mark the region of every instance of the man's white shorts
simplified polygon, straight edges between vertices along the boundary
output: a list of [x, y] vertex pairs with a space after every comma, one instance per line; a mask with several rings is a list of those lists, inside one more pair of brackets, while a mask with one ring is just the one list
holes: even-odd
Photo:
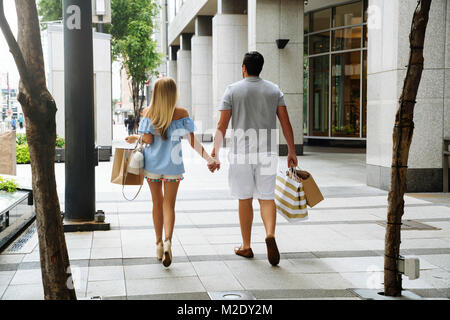
[[229, 179], [229, 187], [232, 196], [241, 200], [256, 198], [262, 200], [274, 200], [275, 198], [276, 176], [278, 155], [272, 155], [269, 157], [259, 158], [255, 161], [249, 161], [246, 159], [242, 161], [236, 155], [230, 156]]

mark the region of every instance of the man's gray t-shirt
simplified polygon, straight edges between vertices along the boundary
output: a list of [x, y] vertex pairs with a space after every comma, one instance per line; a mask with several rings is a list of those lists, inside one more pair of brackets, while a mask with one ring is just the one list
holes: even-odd
[[277, 153], [276, 128], [277, 110], [278, 106], [285, 106], [284, 94], [280, 90], [278, 86], [271, 82], [262, 79], [258, 77], [248, 77], [227, 87], [219, 111], [232, 110], [232, 127], [233, 131], [232, 140], [232, 150], [234, 154], [251, 153]]

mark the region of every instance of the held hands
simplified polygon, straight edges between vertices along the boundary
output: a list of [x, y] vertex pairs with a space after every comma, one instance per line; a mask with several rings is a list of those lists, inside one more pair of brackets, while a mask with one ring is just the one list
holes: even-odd
[[220, 166], [221, 164], [218, 158], [219, 157], [216, 157], [214, 150], [213, 151], [210, 157], [209, 157], [207, 165], [209, 170], [213, 173], [217, 170], [220, 170]]

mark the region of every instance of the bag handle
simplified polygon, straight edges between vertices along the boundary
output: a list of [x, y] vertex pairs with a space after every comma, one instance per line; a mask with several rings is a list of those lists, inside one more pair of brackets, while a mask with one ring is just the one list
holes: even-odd
[[[139, 189], [135, 195], [132, 199], [130, 199], [126, 197], [124, 192], [125, 184], [126, 179], [128, 175], [128, 171], [126, 167], [122, 182], [122, 193], [124, 198], [128, 201], [133, 201], [136, 199], [140, 192], [143, 186], [143, 183], [141, 184]], [[144, 135], [139, 135], [139, 139], [137, 141], [134, 150], [133, 148], [133, 152], [137, 150], [139, 146], [143, 148], [144, 144], [142, 140], [143, 136]]]
[[132, 201], [136, 199], [140, 192], [142, 188], [143, 184], [141, 184], [139, 189], [138, 191], [132, 199], [130, 199], [125, 196], [124, 189], [125, 185], [123, 185], [122, 192], [123, 196], [126, 200], [131, 202]]

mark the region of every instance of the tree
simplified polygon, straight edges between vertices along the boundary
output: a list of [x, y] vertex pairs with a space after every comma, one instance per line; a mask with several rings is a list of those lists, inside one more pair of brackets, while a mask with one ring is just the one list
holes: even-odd
[[431, 0], [422, 0], [419, 1], [413, 16], [410, 35], [410, 51], [409, 62], [397, 113], [395, 119], [395, 125], [393, 135], [393, 158], [391, 176], [391, 185], [388, 200], [388, 214], [385, 240], [384, 281], [384, 294], [388, 296], [400, 296], [402, 288], [402, 280], [401, 275], [398, 271], [398, 262], [400, 251], [401, 220], [404, 212], [404, 195], [407, 189], [407, 183], [406, 179], [409, 151], [412, 140], [414, 127], [413, 119], [417, 93], [422, 75], [424, 59], [423, 56], [423, 49], [427, 24], [428, 22]]
[[15, 61], [20, 77], [18, 100], [24, 112], [27, 138], [30, 153], [32, 173], [32, 185], [35, 202], [35, 208], [40, 255], [40, 261], [45, 299], [76, 299], [62, 223], [59, 201], [57, 193], [54, 167], [56, 134], [56, 128], [55, 115], [57, 110], [55, 102], [48, 90], [46, 85], [45, 70], [36, 2], [27, 0], [16, 0], [16, 6], [18, 22], [18, 36], [16, 40], [5, 17], [4, 11], [3, 0], [0, 0], [0, 27]]
[[147, 81], [149, 77], [158, 75], [156, 70], [162, 61], [162, 55], [157, 50], [155, 41], [151, 38], [154, 28], [154, 22], [159, 6], [155, 0], [112, 0], [111, 4], [112, 18], [112, 24], [111, 28], [113, 55], [114, 59], [121, 60], [129, 78], [133, 101], [134, 115], [136, 120], [135, 124], [139, 123], [141, 112], [143, 108], [144, 102], [143, 92]]
[[[62, 0], [40, 0], [38, 3], [38, 14], [42, 23], [43, 22], [59, 21], [63, 20], [62, 4]], [[42, 28], [44, 29], [46, 28], [46, 24], [42, 24]]]

